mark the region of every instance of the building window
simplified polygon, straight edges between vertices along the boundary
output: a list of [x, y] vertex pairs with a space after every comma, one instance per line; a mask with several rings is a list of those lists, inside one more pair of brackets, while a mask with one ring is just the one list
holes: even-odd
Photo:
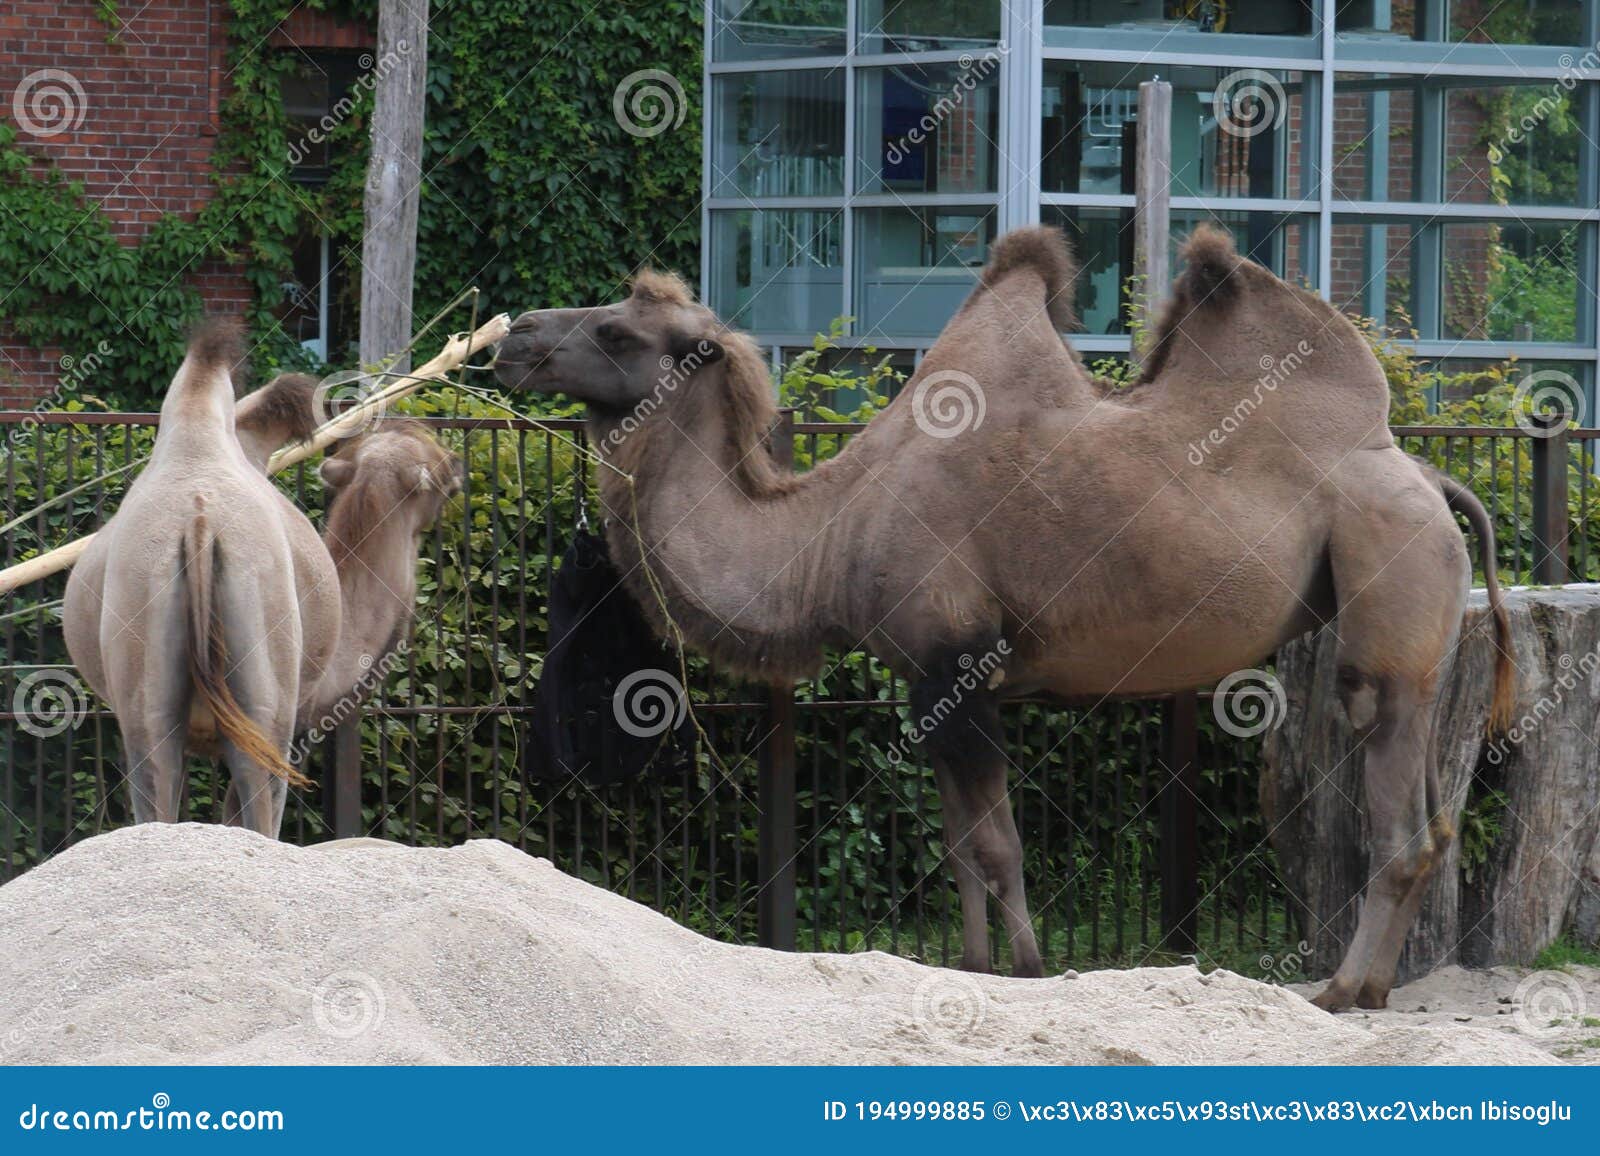
[[808, 3], [796, 3], [792, 0], [712, 0], [714, 13], [712, 55], [715, 60], [745, 61], [814, 56], [842, 56], [846, 48], [846, 0], [814, 0]]
[[[288, 175], [299, 185], [316, 186], [325, 183], [331, 175], [330, 128], [346, 119], [353, 86], [360, 74], [359, 53], [333, 50], [294, 51], [292, 68], [281, 75], [280, 89], [288, 122]], [[356, 288], [335, 251], [335, 240], [322, 227], [312, 227], [297, 237], [292, 250], [293, 276], [281, 285], [281, 304], [276, 312], [281, 325], [309, 352], [323, 362], [331, 361], [355, 331], [354, 304], [349, 298]]]
[[1600, 26], [1600, 0], [1261, 0], [1047, 0], [1040, 6], [979, 0], [854, 0], [852, 4], [713, 1], [712, 132], [707, 144], [706, 289], [711, 304], [771, 346], [790, 346], [848, 316], [843, 343], [924, 351], [966, 296], [997, 232], [1037, 219], [1063, 227], [1079, 255], [1076, 344], [1091, 359], [1127, 355], [1132, 203], [1130, 151], [1139, 83], [1159, 76], [1173, 85], [1171, 230], [1175, 244], [1204, 221], [1232, 231], [1241, 251], [1354, 315], [1372, 318], [1421, 356], [1441, 362], [1573, 365], [1591, 393], [1598, 359], [1600, 256], [1600, 91], [1576, 58]]
[[1317, 184], [1313, 160], [1306, 154], [1307, 136], [1303, 130], [1307, 97], [1316, 91], [1299, 72], [1272, 74], [1282, 101], [1256, 132], [1229, 132], [1246, 115], [1234, 106], [1236, 90], [1223, 83], [1229, 68], [1165, 67], [1109, 62], [1051, 63], [1045, 68], [1042, 102], [1041, 189], [1046, 192], [1111, 194], [1124, 193], [1124, 133], [1136, 120], [1138, 84], [1159, 77], [1173, 83], [1172, 146], [1173, 196], [1298, 197], [1312, 192]]

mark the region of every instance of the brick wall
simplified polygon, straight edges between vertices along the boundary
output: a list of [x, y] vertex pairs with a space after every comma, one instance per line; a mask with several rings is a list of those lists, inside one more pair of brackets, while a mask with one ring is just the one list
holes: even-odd
[[[225, 78], [227, 0], [147, 0], [119, 6], [125, 23], [114, 44], [108, 42], [109, 29], [96, 18], [91, 0], [6, 0], [0, 7], [0, 113], [21, 127], [20, 145], [83, 184], [85, 196], [107, 215], [124, 243], [134, 244], [164, 212], [193, 216], [211, 196], [210, 161]], [[13, 408], [50, 395], [62, 375], [61, 358], [79, 358], [92, 351], [28, 348], [0, 330], [0, 408]], [[370, 29], [336, 24], [329, 16], [298, 9], [260, 50], [300, 47], [365, 47], [373, 43]], [[47, 106], [46, 135], [31, 133], [17, 120], [17, 90], [45, 69], [61, 70], [71, 78], [56, 80], [75, 104], [62, 119], [62, 105]], [[209, 262], [190, 271], [188, 279], [215, 312], [239, 311], [249, 300], [240, 268]]]

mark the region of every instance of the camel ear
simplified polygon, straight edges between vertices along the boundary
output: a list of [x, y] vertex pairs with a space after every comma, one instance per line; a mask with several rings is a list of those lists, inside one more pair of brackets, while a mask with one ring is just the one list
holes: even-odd
[[721, 343], [710, 337], [693, 337], [686, 335], [679, 335], [673, 339], [671, 351], [673, 358], [682, 366], [691, 370], [704, 365], [714, 364], [725, 357], [726, 351]]
[[355, 465], [348, 460], [335, 456], [329, 456], [324, 458], [319, 468], [319, 474], [324, 484], [337, 489], [348, 485], [355, 473]]

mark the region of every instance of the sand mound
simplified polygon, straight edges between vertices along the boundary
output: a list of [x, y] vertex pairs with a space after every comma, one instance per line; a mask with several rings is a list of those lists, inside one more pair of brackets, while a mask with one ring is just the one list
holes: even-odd
[[91, 839], [0, 889], [0, 1060], [9, 1062], [790, 1063], [1541, 1063], [1550, 1057], [1513, 1036], [1468, 1026], [1386, 1027], [1326, 1016], [1292, 992], [1220, 971], [1204, 976], [1189, 968], [1106, 971], [1069, 979], [1018, 981], [933, 969], [882, 954], [794, 955], [717, 944], [498, 842], [482, 841], [451, 850], [415, 850], [364, 840], [302, 849], [216, 826], [131, 828]]

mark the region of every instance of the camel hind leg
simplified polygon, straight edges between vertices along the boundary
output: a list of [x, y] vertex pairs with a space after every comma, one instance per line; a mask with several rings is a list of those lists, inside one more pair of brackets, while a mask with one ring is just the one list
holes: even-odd
[[163, 822], [174, 823], [179, 821], [185, 776], [184, 725], [179, 723], [160, 734], [147, 733], [144, 727], [126, 725], [123, 729], [124, 750], [128, 765], [127, 778], [135, 823]]
[[[1313, 1001], [1327, 1010], [1342, 1010], [1359, 1001], [1364, 1006], [1384, 1006], [1401, 950], [1442, 850], [1434, 836], [1434, 815], [1429, 811], [1426, 769], [1431, 721], [1431, 695], [1417, 693], [1422, 689], [1398, 679], [1381, 679], [1375, 693], [1370, 724], [1361, 728], [1365, 802], [1370, 832], [1369, 878], [1355, 935], [1329, 986]], [[1365, 709], [1358, 699], [1353, 709]]]
[[1368, 489], [1369, 508], [1335, 526], [1330, 549], [1338, 604], [1338, 692], [1364, 758], [1364, 791], [1370, 837], [1368, 882], [1355, 935], [1329, 985], [1313, 1002], [1328, 1010], [1385, 1006], [1403, 944], [1453, 832], [1439, 792], [1432, 729], [1439, 676], [1458, 636], [1470, 572], [1461, 535], [1437, 491], [1418, 478], [1375, 471], [1381, 489]]

